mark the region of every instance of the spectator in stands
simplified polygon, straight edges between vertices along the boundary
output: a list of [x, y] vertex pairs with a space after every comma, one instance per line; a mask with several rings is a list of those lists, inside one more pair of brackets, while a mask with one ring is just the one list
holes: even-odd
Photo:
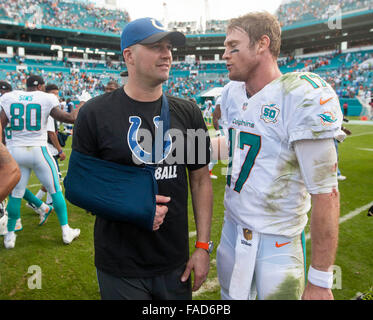
[[119, 88], [119, 86], [118, 82], [114, 81], [114, 80], [108, 82], [105, 88], [105, 91], [106, 93], [111, 92]]
[[348, 107], [348, 103], [346, 101], [343, 105], [343, 115], [346, 116], [347, 116]]
[[121, 81], [122, 85], [125, 85], [127, 83], [128, 79], [128, 71], [123, 71], [120, 73]]

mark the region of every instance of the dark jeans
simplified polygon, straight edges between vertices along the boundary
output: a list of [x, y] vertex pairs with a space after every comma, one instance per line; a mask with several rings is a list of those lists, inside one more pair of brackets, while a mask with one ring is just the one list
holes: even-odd
[[102, 300], [192, 300], [191, 282], [190, 277], [184, 284], [180, 279], [185, 269], [185, 265], [182, 266], [166, 274], [149, 278], [131, 278], [121, 277], [119, 278], [108, 274], [98, 269], [97, 270], [97, 276]]

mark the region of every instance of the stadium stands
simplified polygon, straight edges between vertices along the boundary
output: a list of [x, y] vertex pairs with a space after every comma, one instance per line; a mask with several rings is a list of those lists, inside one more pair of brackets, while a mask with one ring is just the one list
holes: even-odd
[[339, 8], [343, 14], [366, 10], [370, 10], [373, 9], [373, 5], [372, 1], [366, 0], [349, 0], [345, 1], [333, 0], [296, 0], [294, 1], [289, 1], [282, 3], [276, 13], [279, 19], [281, 26], [298, 25], [302, 23], [328, 19], [329, 15], [334, 13]]
[[[125, 69], [124, 63], [120, 62], [107, 63], [100, 61], [95, 62], [74, 60], [60, 61], [44, 59], [35, 57], [26, 59], [16, 56], [12, 58], [0, 58], [0, 78], [11, 82], [15, 88], [23, 88], [27, 74], [34, 73], [43, 75], [47, 82], [56, 83], [61, 89], [61, 94], [65, 97], [70, 97], [74, 99], [84, 90], [89, 92], [93, 96], [103, 93], [104, 87], [108, 81], [113, 80], [120, 82], [120, 71]], [[373, 89], [373, 63], [361, 67], [362, 63], [373, 58], [373, 47], [366, 50], [361, 49], [357, 51], [321, 53], [297, 57], [284, 57], [279, 59], [280, 70], [284, 73], [296, 71], [309, 71], [317, 73], [332, 85], [341, 99], [341, 105], [347, 100], [349, 107], [349, 115], [358, 115], [361, 110], [361, 104], [355, 97], [362, 92]], [[185, 98], [195, 98], [199, 103], [201, 94], [212, 87], [223, 86], [228, 82], [227, 73], [224, 61], [197, 63], [175, 62], [172, 67], [170, 80], [163, 86], [168, 93]], [[26, 67], [20, 69], [20, 65]]]
[[[125, 63], [108, 59], [104, 61], [65, 57], [59, 60], [55, 57], [26, 55], [26, 57], [10, 56], [0, 53], [0, 78], [11, 82], [14, 88], [23, 88], [25, 79], [29, 73], [42, 74], [46, 81], [56, 83], [61, 89], [61, 95], [75, 99], [83, 90], [87, 91], [93, 96], [103, 93], [105, 84], [112, 80], [120, 81], [120, 72], [125, 69]], [[49, 0], [0, 0], [0, 20], [3, 24], [8, 22], [23, 24], [28, 28], [49, 27], [87, 30], [93, 32], [119, 33], [122, 28], [130, 19], [126, 10], [112, 10], [96, 7], [90, 2], [81, 2]], [[280, 58], [278, 62], [282, 73], [297, 71], [309, 71], [317, 73], [332, 85], [343, 102], [348, 101], [350, 114], [358, 114], [362, 104], [355, 97], [363, 92], [373, 89], [373, 67], [371, 63], [362, 68], [362, 63], [373, 58], [373, 47], [363, 49], [317, 53], [294, 57], [290, 56]], [[194, 63], [180, 62], [173, 63], [170, 80], [164, 85], [166, 91], [174, 95], [199, 101], [201, 93], [215, 86], [224, 86], [228, 81], [225, 61], [198, 61]], [[326, 18], [327, 11], [332, 6], [338, 5], [343, 13], [350, 13], [373, 9], [373, 2], [366, 0], [350, 0], [342, 2], [338, 0], [308, 0], [302, 0], [284, 1], [277, 11], [282, 26], [291, 26]], [[184, 22], [170, 22], [168, 28], [190, 34], [206, 33], [224, 34], [228, 20], [208, 20], [203, 29], [201, 24], [194, 21]], [[50, 50], [50, 44], [17, 41], [25, 48], [38, 48]], [[13, 47], [16, 40], [0, 39], [0, 45]]]
[[[345, 1], [335, 0], [294, 0], [290, 1], [283, 1], [276, 13], [282, 27], [295, 27], [322, 20], [327, 20], [330, 16], [334, 14], [336, 10], [341, 10], [341, 14], [352, 14], [364, 11], [373, 10], [373, 2], [368, 0], [349, 0]], [[170, 22], [168, 26], [171, 29], [177, 30], [188, 34], [207, 33], [225, 33], [228, 20], [218, 20], [215, 19], [206, 21], [206, 26], [204, 27], [196, 24], [196, 22]]]
[[30, 28], [40, 28], [44, 26], [48, 26], [78, 30], [86, 30], [94, 32], [100, 32], [119, 33], [129, 20], [128, 12], [120, 10], [111, 10], [97, 7], [92, 3], [69, 2], [53, 0], [20, 0], [14, 1], [4, 0], [0, 0], [0, 20], [9, 21], [24, 25]]

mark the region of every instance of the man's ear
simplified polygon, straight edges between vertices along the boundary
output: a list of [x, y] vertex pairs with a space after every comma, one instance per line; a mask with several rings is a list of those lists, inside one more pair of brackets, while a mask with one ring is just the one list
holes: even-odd
[[133, 64], [133, 48], [127, 48], [123, 50], [123, 58], [125, 63], [128, 64]]
[[271, 40], [270, 39], [267, 35], [263, 35], [259, 41], [258, 42], [258, 53], [261, 53], [268, 49], [269, 49]]

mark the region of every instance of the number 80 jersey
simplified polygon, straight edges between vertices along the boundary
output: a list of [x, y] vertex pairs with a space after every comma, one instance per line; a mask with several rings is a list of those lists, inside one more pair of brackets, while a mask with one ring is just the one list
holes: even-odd
[[[261, 90], [251, 97], [247, 97], [245, 83], [233, 81], [226, 85], [223, 91], [221, 104], [222, 118], [226, 119], [229, 141], [229, 161], [227, 171], [227, 183], [224, 201], [225, 207], [225, 215], [240, 225], [261, 233], [281, 235], [292, 237], [301, 233], [307, 222], [307, 213], [311, 206], [310, 195], [307, 191], [293, 147], [295, 141], [301, 140], [335, 138], [342, 139], [345, 134], [340, 130], [343, 118], [338, 98], [333, 89], [317, 75], [312, 73], [288, 73], [268, 84]], [[315, 180], [320, 176], [315, 165]]]
[[55, 107], [59, 107], [59, 102], [56, 96], [40, 91], [24, 91], [16, 90], [5, 94], [0, 99], [0, 105], [3, 109], [8, 119], [12, 135], [11, 139], [7, 140], [7, 146], [47, 146], [47, 121], [51, 110]]

